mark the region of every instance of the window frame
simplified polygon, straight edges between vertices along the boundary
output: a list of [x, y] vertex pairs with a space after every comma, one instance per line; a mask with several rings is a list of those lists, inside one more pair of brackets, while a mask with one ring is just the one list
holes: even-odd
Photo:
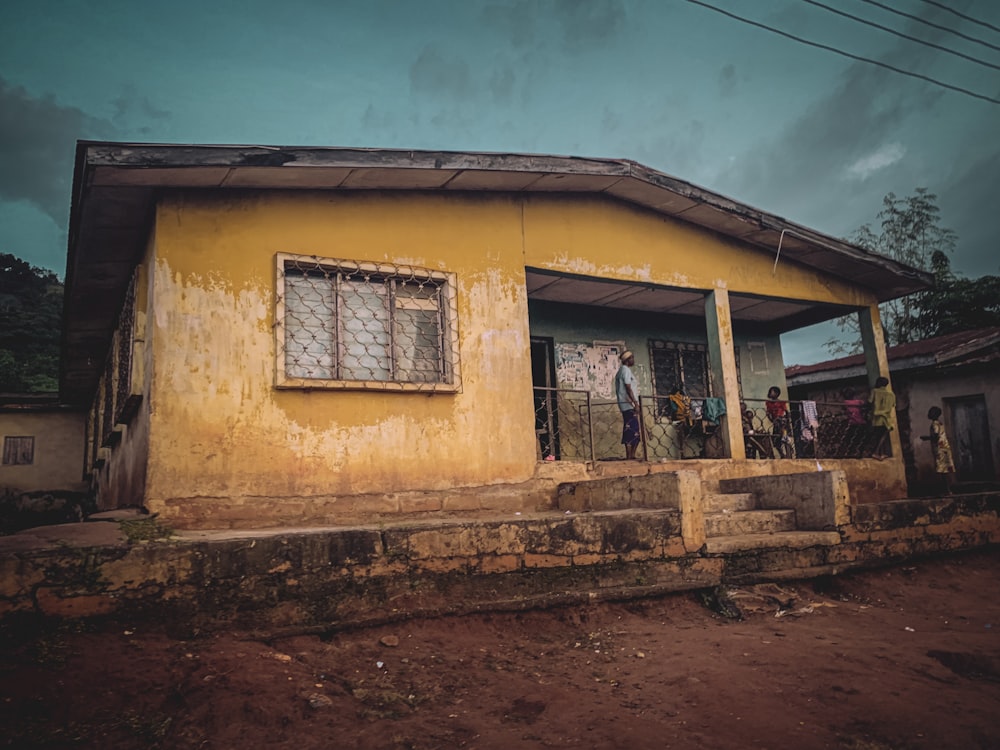
[[[34, 436], [24, 435], [11, 435], [9, 436], [4, 436], [2, 459], [2, 465], [7, 466], [26, 466], [34, 464], [35, 444], [35, 440]], [[24, 457], [28, 460], [20, 460]]]
[[[394, 392], [451, 393], [461, 392], [456, 296], [456, 274], [401, 264], [351, 260], [290, 253], [277, 253], [275, 257], [275, 387], [281, 389], [373, 390]], [[335, 273], [347, 270], [361, 272], [389, 280], [403, 281], [416, 280], [434, 283], [440, 290], [440, 355], [444, 378], [438, 381], [394, 380], [359, 380], [289, 375], [290, 364], [286, 356], [286, 344], [288, 312], [286, 308], [286, 269], [290, 267], [310, 266]], [[337, 342], [334, 347], [333, 357], [337, 367], [343, 367], [343, 342]], [[389, 309], [387, 337], [392, 341], [395, 306]], [[340, 308], [340, 298], [337, 294], [335, 305]]]
[[[649, 338], [647, 342], [649, 353], [653, 393], [656, 404], [656, 418], [661, 421], [669, 419], [668, 395], [670, 387], [678, 383], [662, 383], [657, 376], [657, 352], [674, 352], [677, 360], [680, 383], [689, 399], [701, 401], [713, 395], [713, 381], [707, 343]], [[684, 354], [699, 354], [703, 361], [706, 395], [692, 395], [685, 377], [684, 362]]]

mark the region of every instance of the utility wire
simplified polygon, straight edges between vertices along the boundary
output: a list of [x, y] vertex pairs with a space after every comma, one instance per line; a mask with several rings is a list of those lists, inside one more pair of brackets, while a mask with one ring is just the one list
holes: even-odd
[[994, 98], [971, 91], [967, 89], [946, 83], [922, 74], [912, 72], [875, 60], [856, 55], [831, 46], [805, 39], [764, 24], [737, 15], [700, 0], [685, 0], [685, 1], [714, 11], [738, 21], [763, 29], [803, 44], [826, 50], [845, 57], [874, 65], [911, 77], [926, 81], [950, 90], [965, 94], [981, 100], [1000, 105], [1000, 99]]
[[1000, 47], [989, 42], [963, 33], [954, 29], [929, 21], [919, 16], [898, 10], [876, 0], [859, 0], [862, 2], [878, 7], [895, 14], [915, 21], [925, 25], [960, 37], [969, 41], [995, 50], [1000, 51]]
[[923, 0], [923, 2], [932, 5], [955, 15], [963, 19], [984, 27], [1000, 32], [1000, 28], [994, 26], [989, 23], [985, 22], [964, 14], [951, 8], [944, 4], [933, 0]]
[[995, 70], [1000, 70], [1000, 66], [951, 49], [898, 31], [894, 29], [832, 7], [816, 0], [802, 0], [802, 2], [818, 7], [838, 15], [887, 32], [897, 36], [956, 56]]

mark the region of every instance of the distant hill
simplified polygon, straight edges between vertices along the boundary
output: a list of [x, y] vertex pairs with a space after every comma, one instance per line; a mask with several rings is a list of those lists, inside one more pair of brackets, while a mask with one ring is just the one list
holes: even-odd
[[63, 294], [63, 284], [54, 273], [34, 266], [11, 254], [0, 253], [0, 393], [58, 391], [58, 381]]

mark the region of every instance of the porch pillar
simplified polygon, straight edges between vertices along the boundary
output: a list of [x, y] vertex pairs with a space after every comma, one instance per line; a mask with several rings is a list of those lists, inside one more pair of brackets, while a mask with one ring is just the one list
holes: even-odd
[[[879, 307], [877, 303], [861, 309], [858, 313], [859, 325], [865, 358], [868, 384], [871, 388], [878, 377], [885, 377], [891, 381], [884, 331], [881, 322]], [[890, 443], [893, 457], [902, 458], [902, 448], [895, 411], [892, 416], [892, 429], [890, 433]]]
[[737, 371], [728, 289], [717, 287], [706, 295], [705, 302], [707, 335], [712, 381], [717, 388], [721, 383], [722, 392], [714, 395], [724, 398], [726, 405], [726, 413], [720, 425], [727, 456], [731, 458], [745, 458], [745, 449], [742, 426]]

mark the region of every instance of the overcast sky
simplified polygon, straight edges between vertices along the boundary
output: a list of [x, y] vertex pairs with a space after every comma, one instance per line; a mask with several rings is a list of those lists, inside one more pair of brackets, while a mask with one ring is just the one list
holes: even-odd
[[[909, 195], [919, 186], [938, 194], [943, 224], [960, 235], [952, 267], [970, 276], [1000, 272], [1000, 104], [788, 39], [687, 0], [171, 0], [5, 0], [0, 33], [0, 250], [63, 274], [75, 140], [81, 138], [131, 141], [424, 148], [628, 158], [835, 236], [847, 236], [862, 224], [874, 222], [884, 194]], [[921, 45], [802, 0], [704, 0], [707, 4], [790, 34], [1000, 101], [1000, 3], [995, 0], [824, 0], [827, 5], [972, 58]], [[825, 359], [822, 330], [785, 338], [787, 365]], [[969, 39], [889, 11], [886, 7], [959, 32]]]

